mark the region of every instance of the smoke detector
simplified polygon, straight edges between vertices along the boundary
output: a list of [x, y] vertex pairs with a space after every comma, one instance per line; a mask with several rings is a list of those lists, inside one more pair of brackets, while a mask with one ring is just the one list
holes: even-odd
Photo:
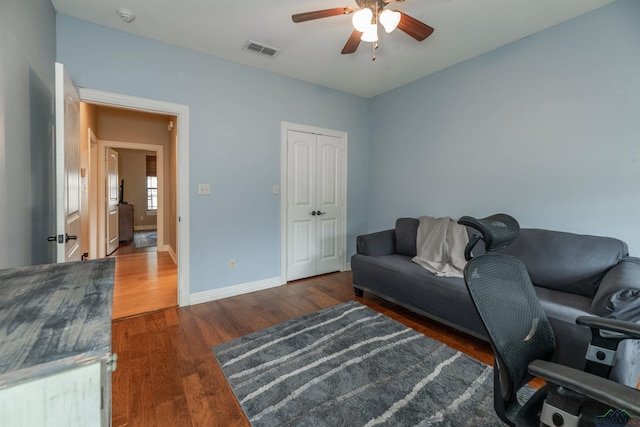
[[124, 22], [129, 23], [133, 22], [136, 18], [134, 13], [130, 10], [125, 8], [117, 8], [117, 13]]

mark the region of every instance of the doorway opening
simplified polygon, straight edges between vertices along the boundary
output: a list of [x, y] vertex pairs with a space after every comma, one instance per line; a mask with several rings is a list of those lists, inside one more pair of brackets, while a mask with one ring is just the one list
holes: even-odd
[[[86, 137], [87, 157], [85, 161], [88, 169], [84, 190], [96, 197], [87, 197], [85, 212], [90, 212], [85, 232], [89, 258], [101, 258], [108, 254], [106, 245], [107, 195], [105, 155], [107, 148], [123, 154], [124, 158], [155, 158], [155, 174], [143, 166], [140, 172], [143, 177], [142, 191], [134, 195], [135, 178], [127, 174], [117, 180], [118, 206], [132, 208], [133, 213], [128, 213], [132, 232], [156, 230], [156, 245], [127, 251], [124, 247], [134, 248], [134, 243], [129, 241], [130, 236], [121, 242], [113, 254], [118, 256], [141, 257], [139, 261], [130, 264], [159, 270], [173, 265], [174, 286], [171, 292], [174, 303], [183, 306], [189, 304], [188, 237], [188, 106], [80, 88], [80, 96], [83, 108], [81, 134]], [[119, 265], [126, 264], [116, 261], [116, 278], [119, 274]], [[123, 176], [121, 167], [117, 176]], [[156, 271], [148, 277], [157, 277]], [[147, 297], [154, 294], [148, 292]]]

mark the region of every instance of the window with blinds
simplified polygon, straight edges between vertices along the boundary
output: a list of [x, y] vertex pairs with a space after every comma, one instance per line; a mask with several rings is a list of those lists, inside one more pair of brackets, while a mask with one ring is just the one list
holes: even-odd
[[146, 156], [146, 169], [147, 191], [147, 211], [156, 211], [158, 202], [157, 173], [156, 156]]

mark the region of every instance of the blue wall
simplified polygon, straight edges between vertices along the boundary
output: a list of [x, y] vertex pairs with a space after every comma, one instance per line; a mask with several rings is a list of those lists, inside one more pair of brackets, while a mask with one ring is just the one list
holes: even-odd
[[588, 234], [615, 236], [628, 242], [632, 254], [640, 255], [640, 62], [640, 1], [620, 0], [600, 9], [374, 98], [371, 105], [371, 202], [369, 222], [372, 229], [390, 228], [397, 217], [426, 215], [459, 217], [463, 215], [482, 216], [502, 211], [514, 215], [523, 226], [556, 229]]
[[[280, 197], [272, 194], [272, 185], [280, 183], [281, 122], [285, 121], [348, 132], [348, 212], [347, 229], [348, 255], [355, 253], [355, 236], [367, 230], [366, 209], [369, 203], [369, 137], [368, 128], [369, 100], [359, 97], [269, 73], [213, 57], [99, 26], [63, 15], [57, 15], [57, 56], [78, 86], [188, 105], [190, 109], [190, 263], [190, 281], [192, 293], [276, 277], [280, 275]], [[212, 195], [204, 197], [197, 195], [197, 183], [210, 183]], [[237, 262], [237, 271], [228, 271], [228, 262], [233, 257]]]

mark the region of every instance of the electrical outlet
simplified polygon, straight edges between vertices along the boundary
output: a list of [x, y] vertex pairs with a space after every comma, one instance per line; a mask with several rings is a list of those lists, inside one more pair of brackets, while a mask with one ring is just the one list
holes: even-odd
[[211, 194], [210, 191], [210, 185], [208, 184], [199, 184], [198, 187], [198, 194], [201, 195], [207, 195]]
[[236, 261], [235, 259], [231, 259], [230, 261], [229, 259], [229, 270], [235, 270], [236, 268]]

